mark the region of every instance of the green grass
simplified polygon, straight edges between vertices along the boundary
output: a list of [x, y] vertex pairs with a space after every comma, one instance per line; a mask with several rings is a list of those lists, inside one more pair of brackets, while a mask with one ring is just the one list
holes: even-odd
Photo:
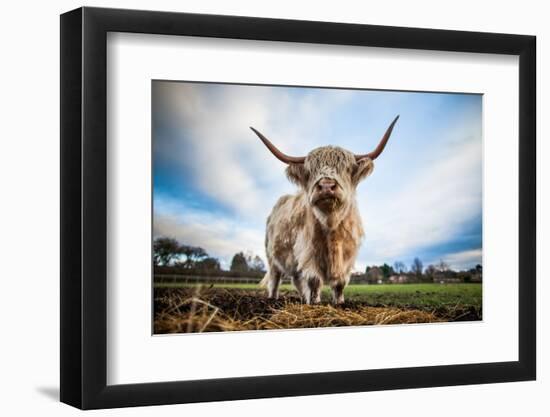
[[452, 309], [456, 307], [466, 308], [473, 307], [477, 310], [481, 310], [482, 300], [482, 284], [437, 284], [402, 284], [380, 285], [352, 285], [347, 288], [345, 293], [349, 300], [354, 300], [368, 302], [369, 304], [402, 307], [414, 307], [428, 310], [437, 308]]
[[[482, 284], [449, 284], [423, 283], [421, 284], [387, 284], [375, 285], [353, 284], [346, 287], [345, 296], [347, 301], [363, 302], [371, 305], [390, 306], [406, 308], [417, 308], [425, 310], [451, 310], [472, 308], [481, 313], [482, 299]], [[246, 290], [261, 290], [257, 284], [213, 284], [217, 288], [237, 289]], [[156, 283], [155, 288], [182, 288], [195, 286], [198, 284]], [[290, 283], [281, 286], [281, 292], [295, 291]], [[326, 286], [323, 291], [323, 299], [330, 300], [330, 289]], [[207, 287], [211, 284], [202, 284]]]

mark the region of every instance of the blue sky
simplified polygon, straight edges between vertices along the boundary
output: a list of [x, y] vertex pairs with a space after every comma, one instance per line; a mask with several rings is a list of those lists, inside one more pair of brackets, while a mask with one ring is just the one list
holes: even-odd
[[376, 160], [373, 174], [360, 184], [357, 190], [357, 200], [365, 230], [365, 238], [354, 269], [361, 271], [368, 265], [402, 261], [408, 266], [416, 256], [426, 265], [444, 260], [455, 269], [465, 269], [481, 262], [482, 232], [482, 97], [478, 95], [256, 86], [153, 81], [153, 122], [154, 236], [175, 236], [180, 242], [201, 247], [227, 267], [233, 254], [244, 249], [265, 258], [263, 246], [266, 219], [273, 205], [281, 195], [295, 192], [296, 188], [285, 177], [284, 164], [273, 157], [248, 127], [253, 126], [270, 138], [284, 153], [306, 155], [312, 148], [329, 144], [338, 145], [356, 153], [366, 153], [374, 148], [390, 122], [398, 113], [400, 117], [384, 153]]

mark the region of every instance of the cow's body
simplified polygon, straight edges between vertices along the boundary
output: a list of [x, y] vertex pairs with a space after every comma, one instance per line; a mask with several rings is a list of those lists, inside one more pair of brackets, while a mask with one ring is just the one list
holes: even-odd
[[355, 155], [344, 149], [332, 146], [316, 148], [305, 157], [290, 157], [282, 153], [261, 134], [255, 130], [255, 132], [278, 159], [288, 164], [286, 171], [287, 177], [301, 188], [295, 195], [285, 195], [278, 200], [267, 220], [265, 245], [269, 269], [262, 283], [267, 286], [269, 297], [277, 298], [280, 281], [285, 277], [290, 277], [305, 303], [316, 303], [320, 301], [321, 288], [325, 283], [332, 288], [333, 303], [340, 304], [344, 302], [343, 290], [348, 283], [363, 236], [363, 228], [356, 201], [356, 185], [371, 173], [374, 167], [373, 160], [382, 152], [397, 119], [390, 126], [375, 151], [364, 155]]
[[[266, 237], [265, 242], [269, 268], [265, 281], [270, 296], [276, 298], [280, 280], [284, 277], [290, 277], [306, 303], [315, 303], [320, 301], [320, 291], [323, 283], [331, 286], [335, 291], [336, 298], [341, 295], [341, 290], [347, 285], [363, 235], [361, 219], [354, 203], [340, 222], [329, 228], [321, 223], [316, 217], [308, 203], [304, 191], [294, 195], [287, 195], [280, 198], [267, 220]], [[344, 301], [340, 298], [337, 302]]]

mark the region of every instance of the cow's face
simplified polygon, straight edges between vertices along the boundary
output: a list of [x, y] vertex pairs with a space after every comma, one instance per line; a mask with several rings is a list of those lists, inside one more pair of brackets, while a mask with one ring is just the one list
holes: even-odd
[[286, 171], [288, 178], [304, 190], [310, 204], [324, 213], [329, 213], [347, 207], [354, 197], [357, 184], [371, 173], [374, 167], [373, 161], [368, 156], [357, 160], [353, 153], [339, 147], [328, 146], [315, 149], [308, 154], [303, 163], [298, 164], [294, 163], [289, 164]]

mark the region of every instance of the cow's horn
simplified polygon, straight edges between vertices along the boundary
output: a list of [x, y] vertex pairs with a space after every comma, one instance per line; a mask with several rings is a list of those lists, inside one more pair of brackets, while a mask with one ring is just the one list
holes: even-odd
[[389, 126], [386, 131], [375, 150], [367, 154], [361, 155], [355, 155], [356, 160], [358, 160], [367, 157], [374, 161], [377, 157], [381, 154], [385, 147], [389, 139], [395, 124], [399, 118], [399, 114]]
[[306, 157], [297, 157], [289, 156], [283, 153], [278, 149], [262, 134], [258, 131], [252, 127], [250, 127], [253, 132], [259, 137], [266, 146], [273, 154], [277, 158], [281, 161], [288, 164], [292, 163], [297, 164], [304, 163]]

